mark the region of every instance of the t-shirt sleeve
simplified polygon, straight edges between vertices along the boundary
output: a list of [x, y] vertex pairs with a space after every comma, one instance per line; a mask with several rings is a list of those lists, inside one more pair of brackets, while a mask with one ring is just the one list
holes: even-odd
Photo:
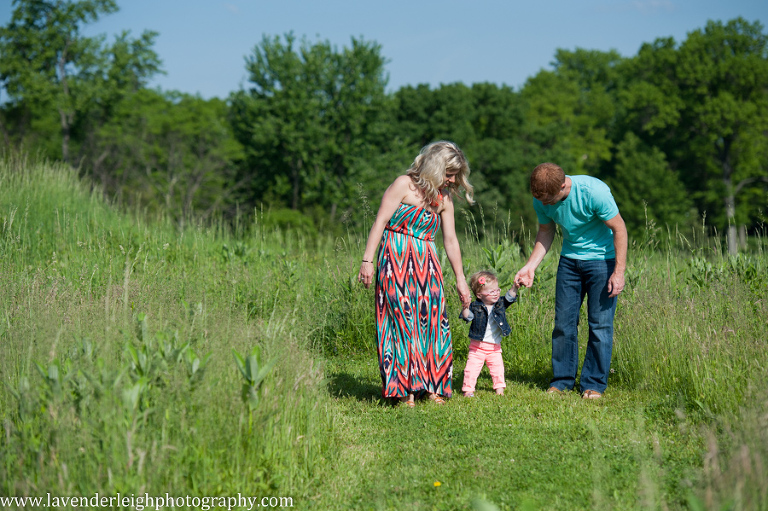
[[539, 224], [549, 224], [554, 220], [545, 214], [543, 205], [540, 200], [533, 198], [533, 206], [536, 213]]
[[591, 195], [592, 208], [595, 214], [603, 221], [607, 221], [619, 214], [619, 209], [612, 195], [609, 187], [605, 184], [600, 182]]

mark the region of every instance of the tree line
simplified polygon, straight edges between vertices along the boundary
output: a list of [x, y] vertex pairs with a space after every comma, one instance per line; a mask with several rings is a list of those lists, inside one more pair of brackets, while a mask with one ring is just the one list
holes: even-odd
[[250, 82], [224, 99], [204, 100], [198, 96], [147, 87], [152, 78], [162, 72], [162, 61], [153, 48], [157, 33], [146, 31], [136, 38], [126, 31], [110, 40], [82, 35], [83, 26], [119, 9], [115, 0], [15, 0], [11, 22], [0, 28], [0, 132], [5, 150], [32, 152], [73, 164], [108, 196], [124, 204], [162, 211], [177, 219], [227, 217], [256, 207], [273, 224], [313, 231], [338, 230], [346, 224], [361, 225], [364, 198], [375, 204], [387, 184], [407, 167], [423, 144], [446, 138], [459, 144], [468, 156], [484, 221], [535, 223], [526, 181], [531, 168], [544, 161], [555, 161], [570, 174], [591, 174], [609, 183], [633, 237], [641, 237], [649, 229], [702, 224], [726, 233], [729, 250], [736, 251], [738, 227], [747, 232], [762, 227], [768, 196], [768, 39], [759, 21], [711, 21], [679, 42], [667, 37], [643, 44], [635, 56], [623, 57], [614, 51], [558, 49], [550, 68], [528, 79], [521, 89], [488, 83], [405, 86], [387, 93], [386, 59], [379, 43], [354, 37], [345, 48], [288, 34], [262, 37], [244, 63]]

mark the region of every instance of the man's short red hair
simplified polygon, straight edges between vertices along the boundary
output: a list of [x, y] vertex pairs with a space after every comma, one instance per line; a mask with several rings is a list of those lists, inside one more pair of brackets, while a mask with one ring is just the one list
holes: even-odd
[[532, 171], [530, 179], [530, 187], [532, 195], [536, 198], [549, 197], [557, 195], [560, 191], [562, 186], [565, 182], [565, 173], [561, 167], [553, 163], [542, 163]]

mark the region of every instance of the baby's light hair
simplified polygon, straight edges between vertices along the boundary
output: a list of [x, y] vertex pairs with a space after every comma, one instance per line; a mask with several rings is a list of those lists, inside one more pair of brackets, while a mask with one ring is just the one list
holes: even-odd
[[451, 195], [458, 195], [459, 188], [463, 188], [465, 192], [464, 196], [470, 204], [474, 204], [473, 195], [473, 187], [467, 179], [470, 172], [468, 162], [464, 154], [455, 143], [446, 141], [438, 141], [423, 147], [411, 166], [406, 173], [423, 193], [427, 204], [436, 201], [448, 173], [457, 173], [455, 182], [445, 187]]
[[498, 283], [498, 279], [494, 272], [487, 270], [482, 270], [472, 274], [469, 279], [469, 284], [475, 296], [478, 297], [478, 295], [486, 285], [492, 282]]

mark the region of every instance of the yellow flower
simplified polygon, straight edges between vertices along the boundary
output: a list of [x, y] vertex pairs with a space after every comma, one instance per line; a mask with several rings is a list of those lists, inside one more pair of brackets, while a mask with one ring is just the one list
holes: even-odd
[[439, 481], [435, 481], [434, 483], [434, 487], [438, 487], [441, 486], [442, 483]]

